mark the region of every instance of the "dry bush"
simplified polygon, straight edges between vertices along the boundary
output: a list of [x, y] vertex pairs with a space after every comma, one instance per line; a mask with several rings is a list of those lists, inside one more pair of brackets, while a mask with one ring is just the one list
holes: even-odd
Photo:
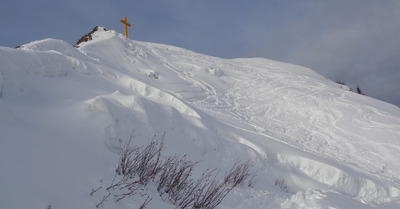
[[356, 88], [358, 94], [362, 95], [366, 95], [361, 89], [358, 84]]
[[121, 151], [120, 158], [116, 172], [118, 175], [122, 175], [125, 178], [132, 178], [137, 177], [139, 178], [138, 183], [145, 185], [151, 180], [154, 179], [159, 172], [162, 167], [161, 150], [163, 149], [164, 135], [161, 140], [160, 144], [154, 141], [155, 136], [147, 146], [137, 147], [139, 146], [132, 146], [130, 145], [132, 138], [121, 147]]
[[278, 187], [284, 191], [284, 192], [288, 192], [289, 190], [288, 191], [288, 186], [286, 180], [282, 178], [278, 178], [280, 179], [276, 179], [274, 185]]
[[[148, 145], [139, 147], [131, 145], [132, 138], [121, 146], [121, 150], [119, 162], [116, 171], [116, 175], [122, 176], [120, 180], [114, 183], [115, 178], [107, 190], [120, 190], [120, 194], [115, 195], [116, 202], [127, 197], [131, 197], [138, 194], [142, 195], [146, 195], [145, 185], [153, 181], [161, 198], [168, 200], [179, 208], [213, 208], [220, 204], [227, 194], [236, 186], [243, 185], [246, 181], [248, 186], [254, 183], [254, 175], [250, 170], [252, 164], [249, 160], [243, 163], [237, 162], [234, 165], [225, 175], [222, 179], [219, 179], [219, 169], [207, 170], [196, 180], [192, 178], [193, 171], [198, 162], [194, 162], [187, 159], [186, 155], [176, 155], [164, 157], [161, 153], [164, 145], [164, 134], [159, 143], [155, 142], [155, 136]], [[143, 207], [152, 199], [147, 198]]]

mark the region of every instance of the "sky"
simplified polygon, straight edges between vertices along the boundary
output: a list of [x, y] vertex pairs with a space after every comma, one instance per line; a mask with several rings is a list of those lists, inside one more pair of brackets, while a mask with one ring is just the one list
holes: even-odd
[[369, 96], [400, 106], [400, 0], [248, 0], [145, 0], [71, 0], [67, 1], [55, 0], [16, 0], [10, 1], [0, 0], [0, 46], [13, 47], [34, 41], [49, 38], [61, 39], [73, 45], [85, 34], [89, 32], [97, 25], [123, 33], [123, 24], [118, 21], [125, 16], [132, 26], [128, 28], [129, 38], [136, 40], [174, 45], [205, 54], [225, 58], [252, 57], [263, 57], [308, 67], [323, 75], [330, 80], [344, 82], [354, 90], [357, 85]]

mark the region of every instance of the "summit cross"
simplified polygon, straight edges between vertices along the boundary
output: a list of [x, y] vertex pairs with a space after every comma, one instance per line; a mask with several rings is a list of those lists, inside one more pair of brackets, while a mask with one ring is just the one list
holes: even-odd
[[124, 26], [125, 37], [128, 38], [128, 35], [127, 26], [132, 26], [127, 22], [127, 18], [125, 16], [123, 20], [122, 18], [120, 21], [121, 22], [125, 25]]

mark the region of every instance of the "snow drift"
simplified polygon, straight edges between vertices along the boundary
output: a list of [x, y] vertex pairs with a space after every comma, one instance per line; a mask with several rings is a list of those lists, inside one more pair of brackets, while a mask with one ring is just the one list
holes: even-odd
[[[0, 208], [95, 208], [103, 196], [100, 192], [90, 196], [90, 191], [112, 181], [121, 143], [131, 138], [136, 145], [143, 145], [165, 132], [165, 152], [185, 154], [192, 160], [201, 161], [200, 168], [208, 169], [219, 168], [226, 172], [237, 160], [253, 160], [258, 182], [253, 188], [238, 188], [228, 195], [218, 208], [399, 208], [400, 201], [400, 109], [384, 102], [350, 92], [347, 87], [328, 80], [310, 69], [262, 58], [224, 59], [208, 56], [173, 46], [135, 41], [128, 39], [114, 31], [99, 27], [92, 35], [92, 40], [80, 43], [78, 49], [61, 40], [47, 39], [26, 44], [17, 49], [0, 47], [0, 189]], [[101, 208], [136, 208], [144, 201], [139, 196], [116, 204], [111, 200], [102, 204]], [[154, 196], [147, 208], [175, 208], [172, 204]]]

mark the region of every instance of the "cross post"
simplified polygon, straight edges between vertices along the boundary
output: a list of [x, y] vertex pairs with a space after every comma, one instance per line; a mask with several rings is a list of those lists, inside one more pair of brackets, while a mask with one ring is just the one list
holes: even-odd
[[124, 26], [125, 37], [128, 38], [128, 35], [127, 26], [132, 26], [127, 22], [127, 18], [125, 16], [123, 20], [122, 18], [120, 21], [121, 22], [125, 25]]

